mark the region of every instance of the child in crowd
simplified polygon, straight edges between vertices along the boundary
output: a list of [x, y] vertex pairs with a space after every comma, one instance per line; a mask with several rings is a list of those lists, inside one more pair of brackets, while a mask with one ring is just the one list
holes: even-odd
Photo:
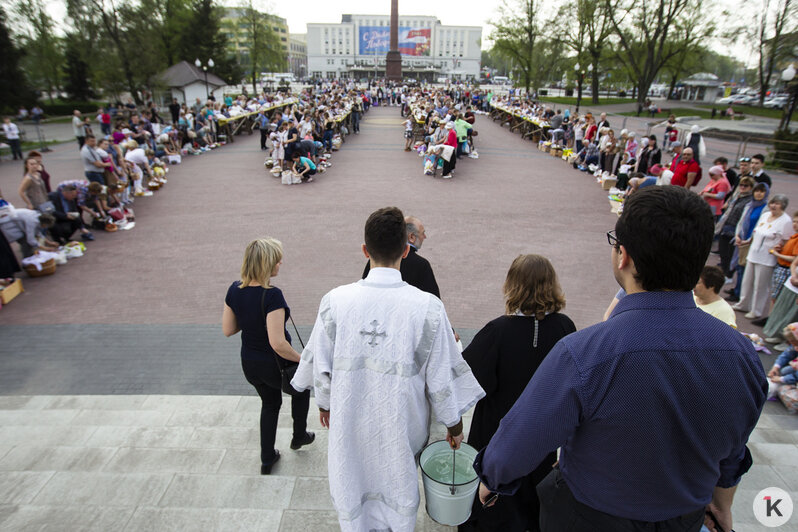
[[403, 123], [405, 127], [404, 135], [406, 142], [405, 147], [405, 151], [411, 151], [411, 146], [413, 139], [413, 118], [411, 114]]

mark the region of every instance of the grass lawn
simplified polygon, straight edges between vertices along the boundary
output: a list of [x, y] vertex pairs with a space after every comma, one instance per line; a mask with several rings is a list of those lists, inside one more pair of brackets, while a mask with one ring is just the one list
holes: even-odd
[[[663, 112], [655, 114], [654, 118], [663, 120], [667, 120], [667, 119], [671, 113], [677, 117], [688, 116], [696, 116], [707, 119], [711, 118], [711, 111], [707, 111], [691, 108], [671, 108], [663, 107]], [[635, 111], [619, 113], [625, 116], [637, 116], [637, 112]], [[652, 116], [646, 111], [640, 114], [640, 118], [649, 118]]]
[[[780, 120], [783, 113], [782, 109], [770, 109], [762, 107], [750, 106], [733, 106], [735, 113], [741, 113], [745, 115], [758, 116], [772, 118]], [[727, 109], [727, 107], [719, 104], [714, 107], [719, 111]], [[701, 107], [711, 109], [713, 105], [701, 105]]]
[[[587, 107], [591, 106], [612, 105], [632, 103], [635, 103], [636, 100], [632, 98], [606, 98], [600, 97], [598, 104], [591, 104], [591, 97], [582, 97], [581, 105]], [[576, 105], [577, 99], [576, 97], [539, 97], [540, 101], [544, 102], [555, 103], [566, 105]]]

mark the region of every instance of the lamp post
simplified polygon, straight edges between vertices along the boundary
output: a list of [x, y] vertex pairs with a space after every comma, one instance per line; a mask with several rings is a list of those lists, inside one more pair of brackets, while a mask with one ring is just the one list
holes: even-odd
[[785, 82], [789, 95], [787, 104], [784, 108], [782, 118], [780, 123], [779, 130], [789, 131], [789, 128], [791, 117], [796, 105], [796, 84], [793, 82], [796, 76], [796, 69], [791, 63], [781, 74], [781, 79]]
[[[585, 71], [581, 69], [581, 65], [577, 62], [575, 66], [575, 71], [577, 72], [578, 86], [577, 102], [576, 107], [576, 112], [579, 112], [582, 96], [582, 91], [583, 83], [585, 75]], [[593, 68], [593, 64], [589, 64], [587, 68], [588, 72], [592, 72]]]
[[215, 64], [212, 58], [208, 60], [207, 65], [202, 65], [202, 64], [199, 58], [197, 58], [194, 63], [197, 68], [201, 68], [204, 72], [206, 92], [206, 102], [209, 97], [208, 82], [207, 80], [208, 68], [214, 68]]

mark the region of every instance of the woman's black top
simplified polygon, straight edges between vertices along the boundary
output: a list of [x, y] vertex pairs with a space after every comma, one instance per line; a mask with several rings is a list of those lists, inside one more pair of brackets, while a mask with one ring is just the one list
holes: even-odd
[[[238, 326], [241, 330], [241, 359], [265, 361], [272, 360], [277, 355], [270, 346], [264, 316], [275, 310], [285, 309], [285, 320], [289, 320], [290, 310], [280, 289], [276, 287], [265, 288], [258, 286], [252, 286], [240, 288], [240, 281], [236, 281], [229, 288], [224, 302], [232, 309], [236, 317]], [[290, 344], [291, 338], [288, 331], [284, 329], [286, 339]]]
[[[560, 339], [576, 330], [574, 323], [565, 314], [553, 313], [540, 320], [525, 316], [502, 316], [491, 321], [478, 332], [463, 354], [475, 377], [486, 392], [486, 396], [477, 403], [467, 443], [478, 449], [485, 447], [498, 428], [500, 422], [519, 397], [550, 350]], [[535, 324], [537, 320], [537, 333]]]

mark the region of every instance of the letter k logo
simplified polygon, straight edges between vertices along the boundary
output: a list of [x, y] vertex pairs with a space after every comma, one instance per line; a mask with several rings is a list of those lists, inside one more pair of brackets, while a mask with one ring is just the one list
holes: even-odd
[[781, 517], [783, 516], [781, 512], [778, 508], [778, 506], [782, 501], [782, 499], [779, 499], [772, 503], [772, 496], [765, 496], [764, 499], [766, 502], [766, 516], [771, 517], [774, 512], [777, 516]]

